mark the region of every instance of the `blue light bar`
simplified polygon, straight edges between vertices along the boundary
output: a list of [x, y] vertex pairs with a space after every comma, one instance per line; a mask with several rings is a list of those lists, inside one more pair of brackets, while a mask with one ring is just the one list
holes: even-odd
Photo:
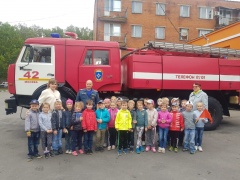
[[60, 34], [58, 33], [51, 33], [51, 37], [54, 38], [60, 38]]

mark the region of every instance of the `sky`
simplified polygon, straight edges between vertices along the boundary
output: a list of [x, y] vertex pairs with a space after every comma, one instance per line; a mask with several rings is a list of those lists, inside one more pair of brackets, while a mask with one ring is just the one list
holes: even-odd
[[96, 0], [42, 0], [38, 1], [34, 0], [2, 0], [1, 4], [0, 17], [0, 21], [4, 23], [7, 22], [12, 25], [19, 24], [19, 23], [24, 24], [28, 26], [35, 25], [45, 28], [52, 28], [57, 26], [63, 29], [71, 25], [78, 27], [87, 27], [93, 30], [93, 24], [94, 2]]

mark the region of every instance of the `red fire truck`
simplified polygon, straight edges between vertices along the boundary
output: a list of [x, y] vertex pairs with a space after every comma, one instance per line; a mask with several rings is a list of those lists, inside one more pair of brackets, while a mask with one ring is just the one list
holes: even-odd
[[182, 99], [188, 99], [189, 95], [192, 90], [192, 84], [197, 81], [202, 84], [202, 89], [209, 95], [209, 110], [214, 120], [213, 124], [207, 124], [206, 129], [214, 129], [221, 123], [223, 114], [229, 116], [230, 97], [238, 96], [240, 88], [240, 61], [237, 59], [240, 54], [239, 50], [188, 45], [158, 42], [150, 42], [140, 49], [132, 49], [122, 48], [122, 50], [129, 50], [129, 53], [120, 58], [120, 48], [118, 42], [107, 42], [87, 41], [68, 38], [31, 38], [26, 40], [15, 64], [10, 65], [8, 71], [8, 90], [14, 96], [5, 100], [6, 106], [6, 114], [16, 113], [18, 106], [28, 108], [30, 100], [34, 98], [38, 98], [40, 94], [46, 87], [47, 81], [51, 78], [56, 78], [59, 83], [59, 90], [63, 99], [70, 98], [74, 100], [79, 89], [85, 88], [86, 80], [91, 79], [94, 85], [94, 89], [98, 90], [101, 98], [109, 97], [113, 94], [130, 98], [137, 98], [146, 97], [156, 99], [160, 97], [178, 97]]

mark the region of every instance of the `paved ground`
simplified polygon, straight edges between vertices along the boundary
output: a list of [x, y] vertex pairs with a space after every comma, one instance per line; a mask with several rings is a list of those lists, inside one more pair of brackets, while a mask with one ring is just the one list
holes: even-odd
[[140, 179], [162, 179], [166, 180], [183, 179], [190, 179], [199, 180], [210, 179], [223, 180], [227, 179], [240, 180], [240, 171], [240, 128], [239, 111], [231, 111], [231, 118], [225, 117], [221, 126], [215, 131], [205, 132], [203, 140], [203, 144], [204, 152], [199, 152], [194, 155], [184, 152], [175, 153], [173, 152], [167, 152], [163, 154], [149, 152], [145, 152], [139, 155], [135, 154], [128, 154], [117, 158], [117, 152], [113, 151], [100, 153], [95, 153], [91, 156], [83, 155], [76, 157], [69, 155], [63, 155], [47, 159], [35, 159], [28, 163], [26, 159], [27, 147], [27, 139], [24, 132], [24, 121], [19, 118], [20, 112], [20, 108], [16, 114], [6, 116], [4, 109], [4, 99], [11, 96], [6, 92], [0, 92], [0, 161], [0, 180], [36, 179], [34, 180], [42, 179], [46, 180], [50, 179], [65, 180], [85, 179], [89, 180], [93, 179], [98, 180], [119, 179], [123, 180]]

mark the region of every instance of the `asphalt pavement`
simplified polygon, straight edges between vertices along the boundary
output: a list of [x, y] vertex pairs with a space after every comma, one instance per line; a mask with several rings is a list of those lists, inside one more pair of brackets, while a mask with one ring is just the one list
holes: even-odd
[[[47, 159], [35, 159], [29, 163], [27, 160], [27, 138], [24, 129], [24, 120], [20, 120], [20, 107], [16, 114], [9, 115], [5, 115], [4, 105], [4, 99], [9, 98], [10, 94], [6, 92], [0, 92], [0, 180], [27, 180], [32, 179], [36, 180], [41, 179], [48, 180], [73, 180], [77, 179], [96, 180], [129, 180], [133, 179], [144, 180], [148, 179], [179, 180], [183, 179], [188, 180], [192, 179], [197, 180], [223, 180], [227, 179], [240, 180], [240, 118], [240, 111], [231, 111], [231, 117], [225, 117], [221, 125], [217, 130], [213, 131], [204, 132], [203, 143], [203, 152], [198, 152], [192, 156], [187, 152], [182, 152], [181, 150], [177, 153], [166, 151], [165, 154], [146, 152], [140, 154], [130, 153], [118, 157], [116, 150], [95, 153], [92, 155], [80, 155], [77, 157], [65, 154]], [[42, 153], [41, 146], [39, 146], [40, 153]]]

